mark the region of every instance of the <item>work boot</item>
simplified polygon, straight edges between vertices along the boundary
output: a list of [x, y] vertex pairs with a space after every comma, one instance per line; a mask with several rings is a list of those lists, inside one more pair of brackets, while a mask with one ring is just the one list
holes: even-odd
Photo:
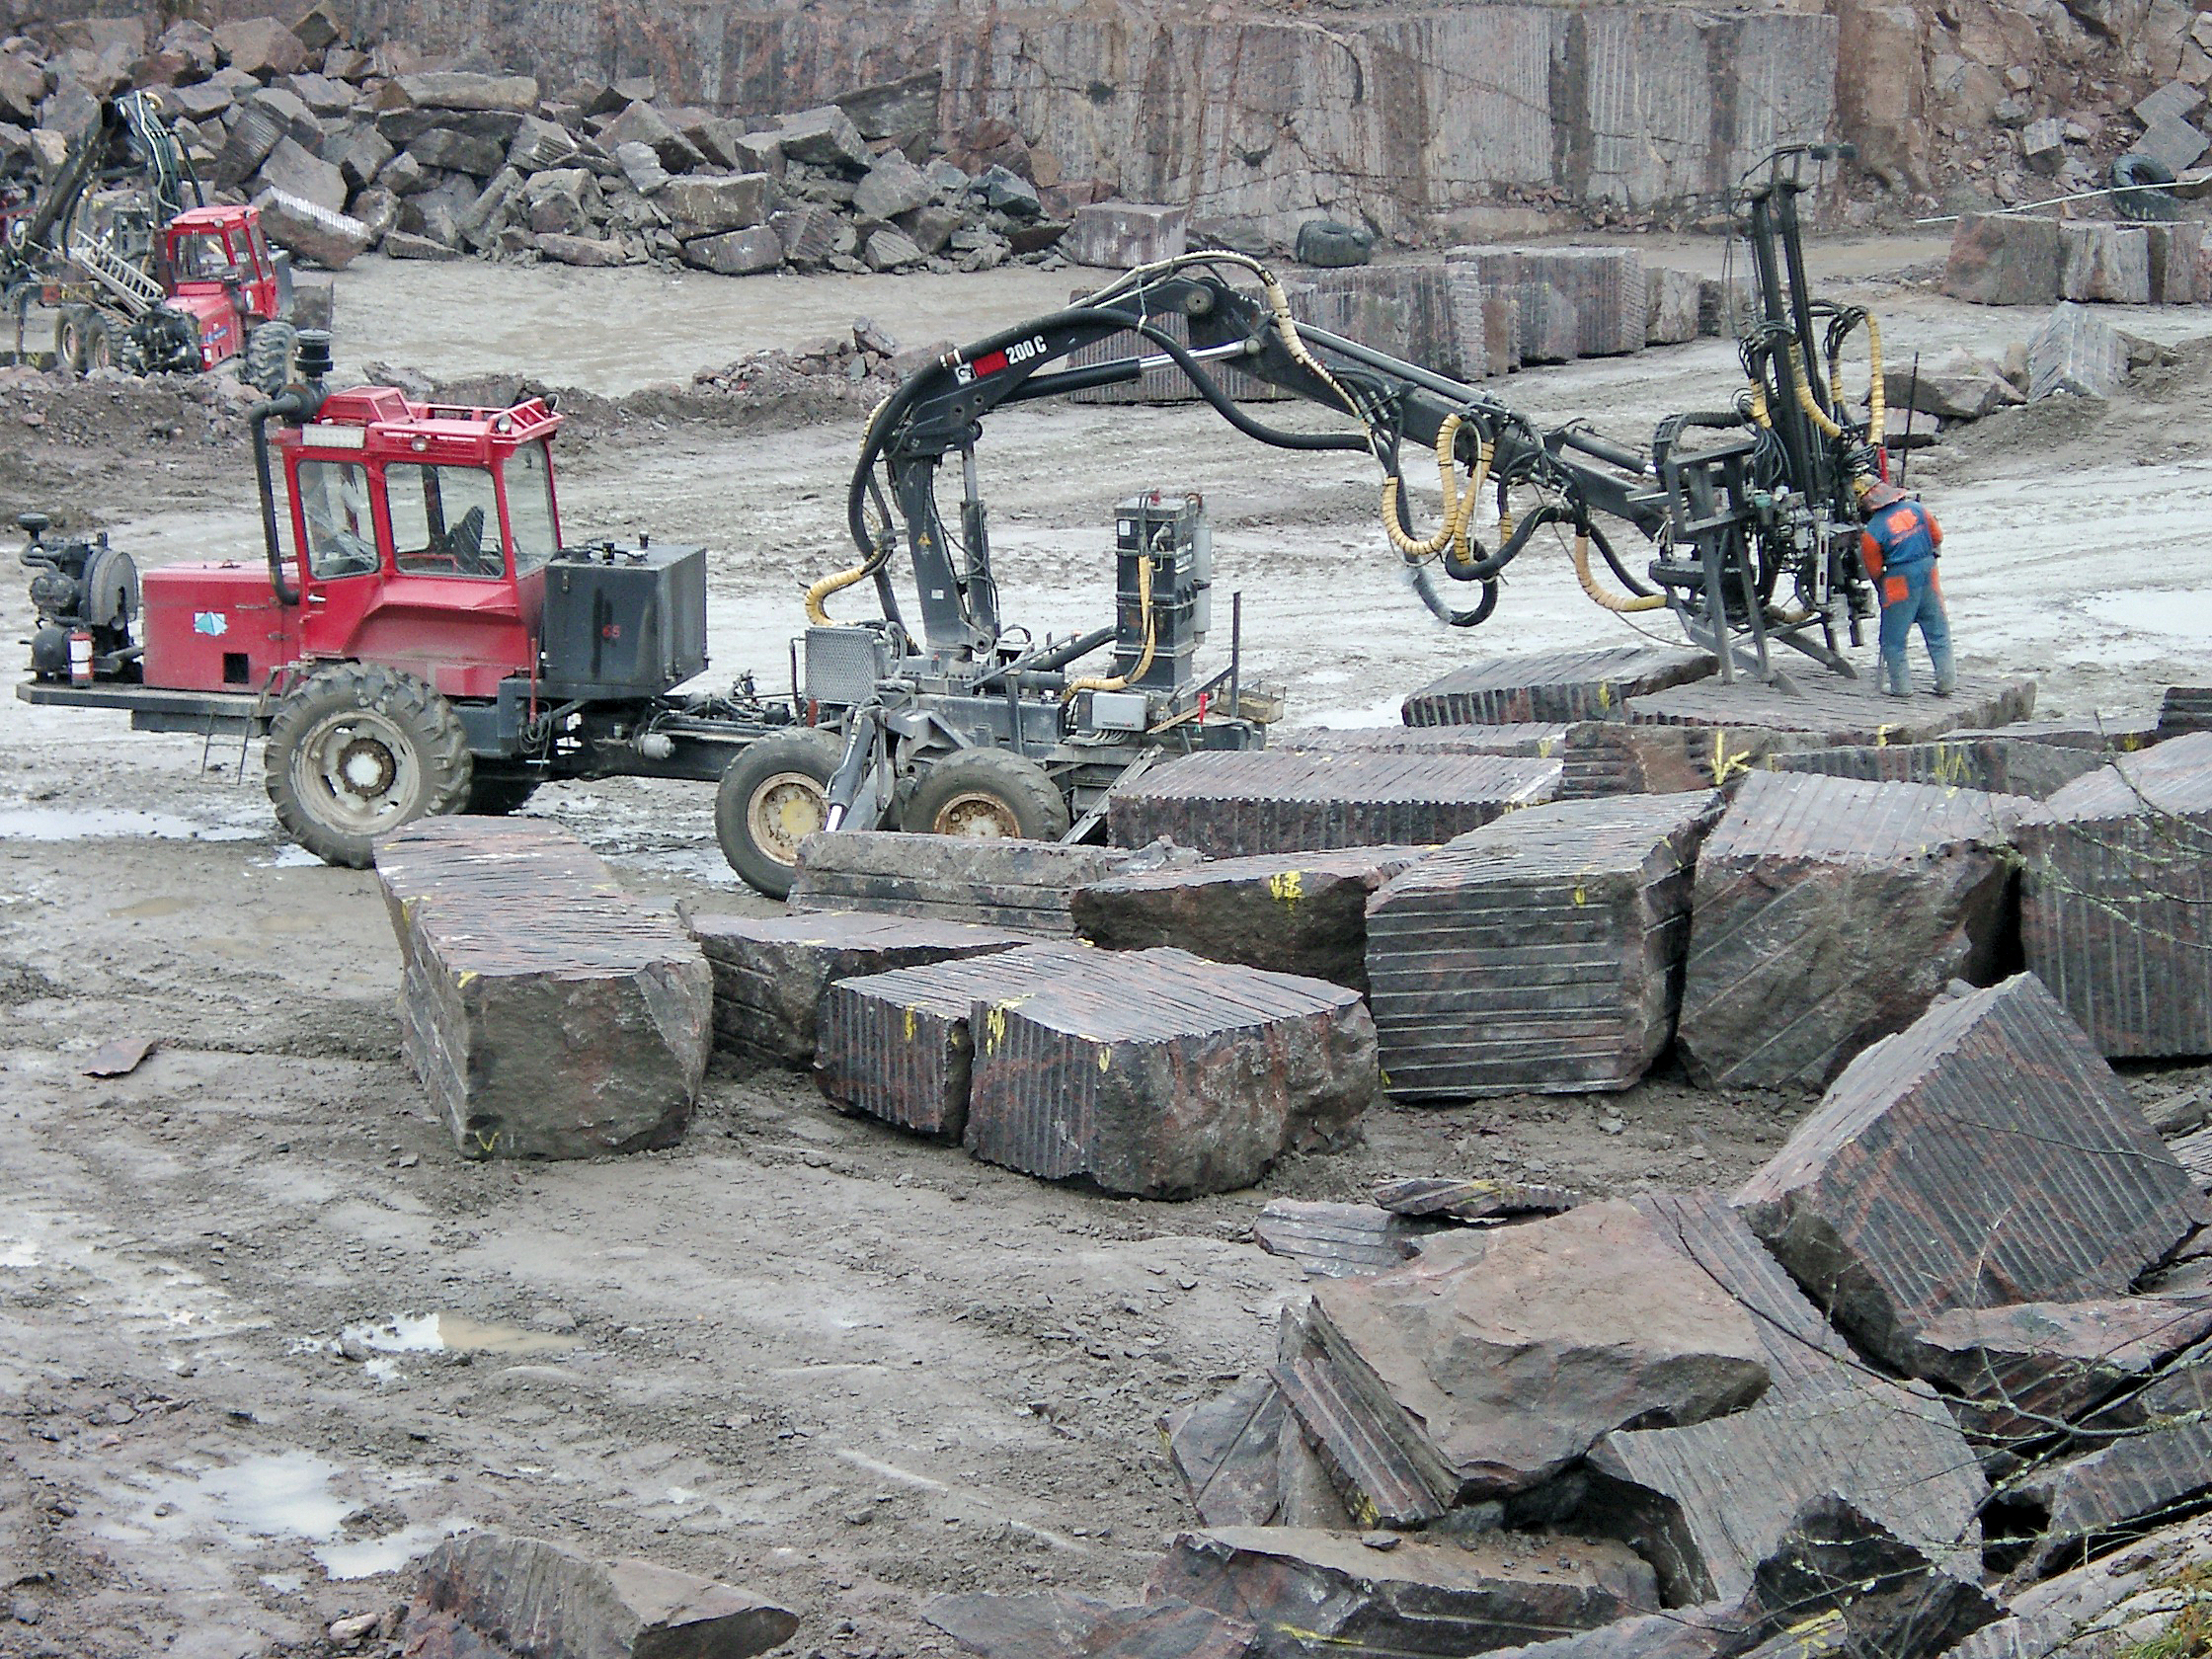
[[1947, 636], [1940, 646], [1931, 650], [1932, 664], [1936, 676], [1936, 694], [1939, 697], [1950, 697], [1957, 689], [1957, 676]]

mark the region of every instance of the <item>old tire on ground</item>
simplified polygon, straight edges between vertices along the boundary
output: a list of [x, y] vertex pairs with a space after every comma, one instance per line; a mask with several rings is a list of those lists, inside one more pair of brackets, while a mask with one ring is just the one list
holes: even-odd
[[469, 797], [474, 764], [460, 721], [446, 699], [411, 675], [372, 665], [345, 663], [322, 670], [284, 698], [272, 720], [265, 754], [266, 786], [281, 826], [299, 844], [329, 863], [364, 869], [372, 863], [374, 838], [419, 818], [455, 812]]
[[297, 334], [289, 323], [273, 320], [258, 327], [248, 337], [241, 363], [241, 378], [269, 397], [281, 391], [290, 376]]
[[538, 778], [491, 775], [477, 770], [472, 776], [466, 800], [460, 811], [473, 816], [506, 816], [519, 810], [534, 794], [539, 784]]
[[1056, 841], [1069, 830], [1071, 819], [1060, 789], [1037, 762], [1007, 750], [968, 750], [939, 760], [924, 773], [911, 794], [902, 822], [908, 832], [993, 838], [1008, 837]]
[[2140, 152], [2128, 152], [2115, 159], [2110, 168], [2110, 180], [2115, 192], [2110, 200], [2117, 216], [2139, 221], [2168, 222], [2183, 219], [2186, 212], [2179, 198], [2165, 187], [2175, 184], [2174, 172], [2156, 158]]
[[828, 784], [844, 750], [834, 734], [811, 728], [763, 737], [745, 748], [726, 770], [716, 792], [715, 821], [718, 840], [733, 871], [769, 899], [787, 899], [795, 880], [798, 848], [806, 835], [826, 826]]

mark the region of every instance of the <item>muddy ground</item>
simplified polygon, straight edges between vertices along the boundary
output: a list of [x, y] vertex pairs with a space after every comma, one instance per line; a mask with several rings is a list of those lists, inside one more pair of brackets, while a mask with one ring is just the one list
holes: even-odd
[[[1807, 1099], [1700, 1095], [1666, 1073], [1628, 1094], [1377, 1111], [1356, 1150], [1289, 1162], [1255, 1190], [1178, 1207], [1055, 1189], [830, 1112], [802, 1077], [721, 1065], [682, 1148], [613, 1163], [521, 1166], [459, 1163], [397, 1056], [396, 955], [371, 877], [319, 867], [274, 837], [253, 750], [128, 733], [122, 719], [0, 705], [0, 1554], [16, 1581], [0, 1614], [0, 1654], [229, 1656], [313, 1650], [325, 1621], [402, 1599], [405, 1562], [448, 1530], [502, 1526], [736, 1579], [804, 1614], [794, 1652], [894, 1658], [947, 1647], [916, 1612], [928, 1592], [1049, 1583], [1130, 1593], [1187, 1511], [1152, 1423], [1266, 1357], [1300, 1275], [1247, 1241], [1268, 1197], [1354, 1197], [1383, 1174], [1527, 1174], [1604, 1192], [1739, 1181], [1788, 1131]], [[824, 400], [810, 420], [649, 390], [868, 313], [909, 342], [978, 335], [1064, 300], [1068, 274], [808, 282], [369, 264], [340, 281], [341, 357], [579, 387], [562, 483], [570, 532], [635, 527], [712, 548], [714, 673], [781, 682], [803, 584], [836, 565], [848, 459], [870, 393]], [[1139, 488], [1202, 489], [1217, 526], [1221, 589], [1244, 593], [1248, 672], [1285, 683], [1296, 722], [1390, 719], [1401, 692], [1474, 654], [1627, 638], [1581, 597], [1561, 558], [1524, 560], [1493, 621], [1470, 639], [1431, 625], [1390, 570], [1364, 466], [1254, 448], [1204, 411], [1057, 408], [993, 420], [982, 454], [1008, 615], [1065, 633], [1109, 602], [1111, 505]], [[2212, 610], [2202, 580], [2212, 383], [2212, 316], [2185, 310], [2125, 319], [2182, 350], [2119, 405], [2035, 407], [1985, 423], [1913, 463], [1948, 532], [1944, 577], [1965, 666], [2038, 674], [2046, 713], [2140, 712], [2170, 678], [2201, 679]], [[0, 384], [0, 505], [101, 523], [143, 561], [259, 553], [236, 407], [160, 389]], [[532, 806], [584, 833], [643, 896], [763, 909], [720, 865], [703, 788], [618, 783], [546, 789]], [[1729, 348], [1713, 343], [1514, 377], [1499, 389], [1533, 414], [1641, 434], [1667, 409], [1715, 406], [1734, 388]], [[1855, 242], [1829, 257], [1885, 315], [1892, 355], [2023, 338], [2033, 318], [1949, 304], [1884, 278], [1929, 250]], [[95, 1047], [118, 1036], [159, 1039], [142, 1067], [111, 1081], [80, 1073]], [[2201, 1072], [2145, 1070], [2132, 1081], [2151, 1100], [2202, 1091]], [[8, 640], [28, 632], [29, 605], [13, 577], [0, 590]]]

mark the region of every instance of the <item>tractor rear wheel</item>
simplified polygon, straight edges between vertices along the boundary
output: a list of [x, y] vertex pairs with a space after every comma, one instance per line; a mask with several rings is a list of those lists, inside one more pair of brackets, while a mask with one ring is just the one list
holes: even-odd
[[281, 321], [263, 323], [249, 335], [241, 360], [241, 378], [270, 398], [282, 390], [290, 376], [297, 334], [291, 324]]
[[1056, 840], [1068, 831], [1071, 821], [1066, 798], [1039, 763], [1006, 750], [967, 750], [941, 759], [923, 773], [907, 806], [901, 826], [909, 832], [976, 837]]
[[476, 816], [506, 816], [519, 810], [535, 794], [539, 781], [536, 777], [496, 776], [477, 771], [473, 775], [462, 812]]
[[468, 799], [474, 766], [464, 729], [448, 701], [409, 674], [373, 665], [342, 662], [318, 672], [284, 698], [271, 721], [265, 754], [265, 782], [279, 823], [298, 843], [330, 864], [369, 868], [376, 837], [422, 817], [453, 813]]
[[762, 737], [744, 749], [726, 770], [718, 788], [715, 811], [716, 834], [728, 862], [740, 877], [768, 898], [786, 899], [794, 885], [799, 847], [806, 835], [826, 828], [828, 813], [827, 787], [844, 749], [834, 734], [811, 728]]
[[115, 330], [109, 319], [99, 311], [90, 311], [86, 317], [81, 356], [83, 373], [89, 374], [96, 369], [117, 367], [118, 352]]
[[86, 370], [87, 328], [90, 316], [89, 308], [81, 305], [69, 305], [62, 308], [56, 328], [56, 350], [57, 365], [64, 374], [80, 378]]

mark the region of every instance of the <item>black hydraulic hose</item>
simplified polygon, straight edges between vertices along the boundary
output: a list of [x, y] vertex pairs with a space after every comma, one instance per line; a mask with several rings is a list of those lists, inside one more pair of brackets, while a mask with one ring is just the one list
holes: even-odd
[[1424, 564], [1408, 565], [1411, 584], [1417, 595], [1437, 618], [1454, 627], [1472, 627], [1486, 620], [1494, 610], [1498, 601], [1500, 585], [1494, 578], [1483, 580], [1480, 600], [1470, 611], [1453, 608], [1435, 587], [1429, 567]]
[[1631, 594], [1640, 597], [1652, 596], [1655, 592], [1625, 569], [1607, 537], [1594, 521], [1583, 525], [1583, 531], [1589, 538], [1615, 576]]
[[294, 388], [254, 406], [248, 412], [260, 497], [266, 550], [272, 587], [280, 605], [295, 606], [301, 601], [299, 592], [290, 586], [283, 567], [283, 553], [277, 525], [270, 452], [266, 428], [271, 419], [301, 416], [309, 412], [309, 399], [301, 391]]

